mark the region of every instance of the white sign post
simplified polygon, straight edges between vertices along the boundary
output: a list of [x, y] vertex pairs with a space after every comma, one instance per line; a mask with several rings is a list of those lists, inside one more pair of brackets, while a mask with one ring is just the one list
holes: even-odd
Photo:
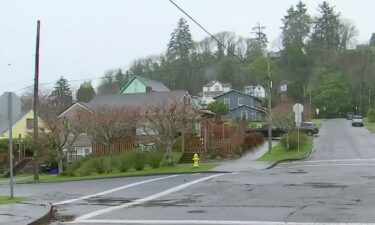
[[302, 115], [303, 109], [303, 105], [299, 103], [296, 103], [293, 107], [293, 111], [295, 114], [295, 120], [297, 128], [297, 134], [298, 138], [297, 136], [298, 142], [298, 153], [300, 150], [300, 141], [299, 128], [302, 121]]
[[319, 114], [320, 110], [319, 108], [316, 108], [316, 112], [317, 118], [319, 118]]
[[10, 191], [11, 199], [15, 198], [14, 197], [13, 186], [13, 149], [12, 136], [12, 132], [13, 118], [18, 116], [21, 112], [21, 101], [19, 97], [14, 93], [10, 92], [5, 92], [0, 98], [0, 113], [4, 118], [8, 120], [9, 124], [9, 132], [8, 130], [9, 136], [9, 162], [10, 168], [9, 166], [10, 174]]

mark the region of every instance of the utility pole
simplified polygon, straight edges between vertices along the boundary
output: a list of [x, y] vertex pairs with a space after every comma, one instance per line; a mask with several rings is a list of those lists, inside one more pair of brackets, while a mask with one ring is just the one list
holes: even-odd
[[270, 55], [268, 52], [267, 57], [267, 70], [268, 88], [268, 153], [271, 153], [272, 147], [272, 123], [271, 104], [271, 94], [272, 84], [270, 68]]
[[369, 104], [368, 109], [372, 108], [371, 107], [371, 90], [369, 90]]
[[34, 159], [33, 164], [34, 180], [39, 180], [39, 163], [37, 151], [39, 146], [38, 127], [38, 117], [39, 113], [38, 112], [39, 98], [38, 94], [39, 86], [39, 53], [40, 31], [40, 22], [38, 19], [37, 24], [36, 46], [35, 61], [35, 69], [34, 90], [34, 103], [33, 108], [34, 112], [33, 127], [34, 149]]

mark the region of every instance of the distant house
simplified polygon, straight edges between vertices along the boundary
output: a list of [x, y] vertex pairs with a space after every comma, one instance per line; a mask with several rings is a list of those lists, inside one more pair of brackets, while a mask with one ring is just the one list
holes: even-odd
[[161, 82], [153, 80], [139, 76], [135, 76], [131, 79], [130, 79], [128, 83], [121, 89], [120, 94], [132, 94], [137, 93], [156, 92], [164, 92], [169, 91], [171, 90], [167, 87]]
[[[93, 98], [90, 102], [86, 103], [77, 102], [60, 114], [58, 117], [69, 117], [78, 113], [84, 110], [91, 112], [94, 112], [97, 108], [104, 107], [127, 107], [138, 108], [142, 114], [147, 108], [158, 107], [170, 103], [180, 102], [183, 104], [190, 104], [194, 107], [196, 107], [189, 94], [187, 91], [166, 91], [164, 92], [152, 92], [144, 93], [128, 94], [106, 95], [98, 95]], [[137, 128], [135, 132], [136, 136], [141, 136], [146, 135], [145, 128], [147, 131], [147, 124], [141, 121], [137, 121]], [[79, 146], [83, 149], [87, 148], [91, 148], [91, 144], [86, 146]]]
[[254, 85], [246, 86], [244, 88], [244, 92], [247, 94], [254, 96], [254, 97], [265, 98], [267, 95], [266, 91], [264, 87], [258, 84], [259, 85], [256, 85], [252, 86]]
[[230, 83], [222, 83], [216, 80], [213, 80], [204, 85], [203, 88], [202, 92], [200, 94], [200, 104], [205, 105], [207, 105], [212, 102], [215, 101], [214, 98], [215, 97], [222, 94], [232, 90], [232, 87]]
[[234, 90], [225, 93], [218, 96], [214, 97], [215, 100], [224, 102], [228, 107], [230, 111], [226, 118], [233, 119], [251, 120], [255, 121], [259, 121], [263, 120], [264, 114], [268, 111], [262, 107], [262, 100], [258, 98], [240, 91]]
[[[24, 138], [30, 135], [33, 135], [33, 129], [34, 115], [33, 110], [28, 110], [30, 111], [22, 111], [20, 115], [13, 119], [12, 133], [12, 137], [13, 139], [20, 138], [18, 137]], [[8, 120], [5, 119], [0, 116], [0, 139], [9, 138], [9, 124]], [[42, 121], [39, 117], [38, 123], [39, 121], [39, 125], [40, 127], [43, 123]]]
[[82, 133], [73, 144], [69, 149], [65, 149], [63, 150], [65, 154], [66, 158], [66, 161], [69, 163], [75, 160], [89, 155], [92, 154], [92, 142], [90, 136], [84, 133]]

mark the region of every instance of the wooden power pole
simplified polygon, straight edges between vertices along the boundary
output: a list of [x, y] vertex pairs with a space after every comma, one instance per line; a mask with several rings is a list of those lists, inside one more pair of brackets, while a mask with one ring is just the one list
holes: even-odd
[[267, 63], [267, 69], [268, 87], [268, 125], [268, 153], [271, 153], [272, 147], [272, 116], [271, 109], [272, 111], [271, 104], [271, 96], [272, 84], [270, 66], [270, 55], [268, 52]]
[[39, 157], [37, 153], [39, 145], [38, 129], [38, 120], [39, 96], [38, 94], [39, 90], [39, 53], [40, 31], [40, 22], [38, 19], [37, 24], [36, 46], [35, 59], [35, 70], [34, 91], [34, 102], [33, 106], [34, 114], [33, 126], [34, 148], [34, 159], [33, 164], [34, 180], [39, 180], [39, 162], [38, 157]]

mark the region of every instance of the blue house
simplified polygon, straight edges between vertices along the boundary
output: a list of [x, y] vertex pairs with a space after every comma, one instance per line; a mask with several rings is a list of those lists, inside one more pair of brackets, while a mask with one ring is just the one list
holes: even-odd
[[244, 93], [240, 91], [234, 90], [230, 91], [225, 93], [218, 96], [214, 97], [215, 100], [224, 102], [228, 107], [230, 111], [226, 118], [233, 119], [241, 119], [246, 120], [259, 121], [263, 120], [264, 116], [268, 111], [262, 107], [262, 100], [256, 97]]

